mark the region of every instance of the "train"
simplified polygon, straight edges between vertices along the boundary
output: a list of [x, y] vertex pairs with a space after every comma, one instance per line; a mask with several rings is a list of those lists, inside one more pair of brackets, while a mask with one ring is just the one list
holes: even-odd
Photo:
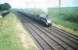
[[43, 25], [44, 26], [48, 27], [52, 26], [52, 20], [50, 16], [44, 13], [37, 13], [37, 14], [30, 11], [31, 12], [22, 12], [23, 14], [29, 18], [30, 18], [39, 23]]
[[47, 27], [48, 27], [52, 26], [52, 22], [51, 17], [45, 14], [38, 14], [36, 15], [31, 15], [27, 16], [31, 18], [32, 19], [33, 19], [43, 25]]

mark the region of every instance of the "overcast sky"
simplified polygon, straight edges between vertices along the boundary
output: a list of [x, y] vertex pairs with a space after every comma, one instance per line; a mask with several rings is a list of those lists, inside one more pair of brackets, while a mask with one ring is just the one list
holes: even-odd
[[[10, 5], [14, 8], [41, 8], [54, 7], [58, 7], [59, 5], [59, 0], [0, 0], [0, 3], [5, 3], [6, 2], [10, 3]], [[78, 0], [60, 0], [62, 1], [61, 4], [62, 7], [74, 7], [78, 6]]]

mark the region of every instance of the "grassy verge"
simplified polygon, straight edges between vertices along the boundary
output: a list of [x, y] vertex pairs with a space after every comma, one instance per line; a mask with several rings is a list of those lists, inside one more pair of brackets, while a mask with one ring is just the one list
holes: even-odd
[[1, 16], [0, 21], [0, 50], [38, 50], [33, 40], [28, 33], [23, 27], [21, 23], [20, 22], [19, 18], [13, 13], [11, 13], [2, 18]]
[[[78, 36], [78, 24], [75, 23], [71, 23], [72, 22], [64, 21], [65, 20], [59, 19], [58, 17], [55, 17], [53, 18], [54, 23], [56, 24], [57, 26], [59, 26], [59, 28]], [[59, 26], [60, 25], [60, 26]], [[63, 26], [63, 27], [62, 27]]]
[[3, 18], [0, 18], [0, 50], [24, 50], [23, 47], [22, 47], [18, 37], [17, 38], [17, 33], [18, 33], [16, 29], [16, 24], [18, 20], [16, 16], [13, 14], [11, 13], [9, 14]]
[[65, 27], [70, 28], [75, 31], [78, 30], [78, 24], [76, 23], [72, 23], [61, 19], [57, 17], [54, 17], [53, 20], [55, 23], [60, 24]]

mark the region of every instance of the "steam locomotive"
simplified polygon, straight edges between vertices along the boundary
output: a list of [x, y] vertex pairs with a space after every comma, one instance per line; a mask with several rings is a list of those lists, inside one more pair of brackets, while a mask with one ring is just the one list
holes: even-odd
[[44, 25], [45, 26], [50, 27], [52, 25], [52, 21], [50, 17], [49, 15], [48, 17], [48, 15], [44, 13], [40, 13], [40, 15], [38, 12], [38, 14], [31, 12], [22, 12], [23, 14], [24, 15], [36, 21], [37, 22], [38, 22]]
[[44, 14], [35, 14], [37, 15], [31, 14], [27, 14], [28, 17], [37, 21], [45, 26], [50, 27], [52, 25], [52, 21], [50, 17], [50, 16], [47, 15], [43, 13]]

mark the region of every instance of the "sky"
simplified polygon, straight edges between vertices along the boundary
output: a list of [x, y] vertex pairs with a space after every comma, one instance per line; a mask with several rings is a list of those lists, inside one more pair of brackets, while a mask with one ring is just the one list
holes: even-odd
[[[0, 3], [5, 3], [6, 2], [10, 4], [13, 8], [43, 8], [44, 9], [48, 7], [59, 7], [59, 0], [0, 0]], [[61, 7], [74, 7], [78, 6], [78, 0], [61, 0]]]

